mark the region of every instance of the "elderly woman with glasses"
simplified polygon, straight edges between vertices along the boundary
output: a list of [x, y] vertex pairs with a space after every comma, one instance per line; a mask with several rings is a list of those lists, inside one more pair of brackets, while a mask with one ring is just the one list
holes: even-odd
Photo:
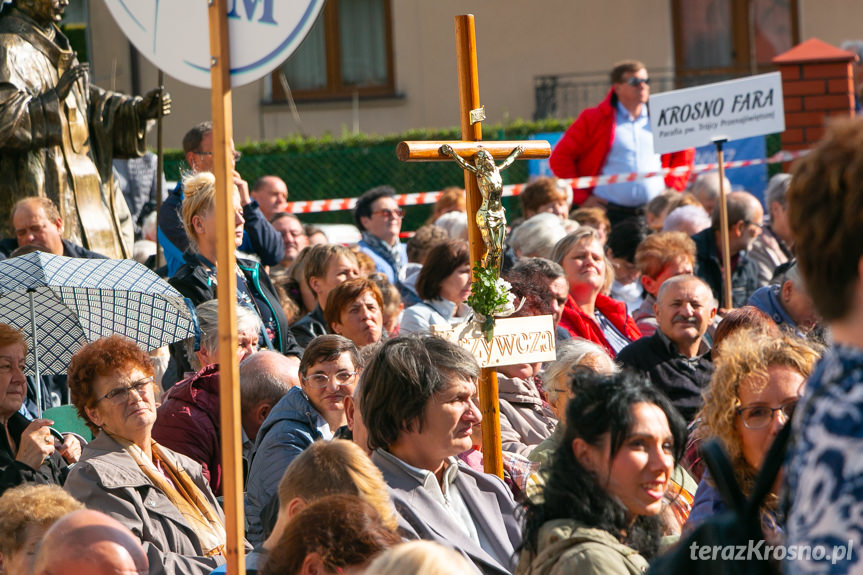
[[304, 351], [299, 370], [301, 385], [290, 389], [272, 409], [258, 432], [255, 449], [246, 485], [247, 493], [246, 501], [247, 537], [254, 546], [260, 544], [264, 536], [260, 514], [277, 495], [279, 481], [292, 460], [315, 441], [333, 439], [336, 430], [347, 423], [344, 399], [352, 395], [362, 365], [359, 351], [352, 341], [339, 335], [323, 335], [314, 339]]
[[156, 416], [156, 387], [153, 379], [154, 369], [148, 354], [131, 341], [119, 335], [112, 335], [86, 345], [73, 356], [68, 371], [68, 382], [77, 412], [96, 436], [86, 447], [79, 462], [71, 471], [65, 485], [67, 491], [90, 508], [105, 512], [121, 522], [140, 538], [148, 557], [151, 573], [205, 575], [224, 562], [226, 538], [222, 512], [198, 463], [155, 442], [151, 435]]
[[55, 439], [49, 426], [54, 422], [47, 419], [30, 420], [19, 412], [27, 396], [27, 382], [24, 371], [27, 346], [25, 336], [18, 330], [6, 324], [0, 324], [0, 425], [4, 429], [0, 435], [0, 494], [12, 487], [29, 483], [62, 485], [68, 471], [68, 465], [77, 461], [81, 451], [80, 442], [73, 436], [68, 436], [63, 440]]
[[[723, 443], [730, 456], [736, 479], [744, 495], [748, 495], [753, 486], [766, 454], [779, 431], [790, 419], [804, 390], [805, 380], [809, 376], [818, 357], [818, 352], [802, 340], [795, 337], [766, 335], [756, 330], [742, 330], [722, 341], [714, 375], [704, 395], [704, 405], [699, 415], [701, 424], [694, 433], [702, 440], [717, 436]], [[697, 490], [686, 527], [689, 531], [702, 521], [725, 509], [722, 498], [706, 471]], [[762, 514], [762, 523], [766, 533], [776, 532], [782, 529], [776, 520], [777, 496], [773, 494], [766, 500]]]

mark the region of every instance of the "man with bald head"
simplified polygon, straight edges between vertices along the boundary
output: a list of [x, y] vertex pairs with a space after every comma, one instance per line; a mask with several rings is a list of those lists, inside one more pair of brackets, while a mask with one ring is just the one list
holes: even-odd
[[701, 392], [709, 383], [713, 370], [709, 347], [703, 337], [716, 313], [715, 301], [708, 285], [696, 276], [687, 274], [672, 277], [664, 281], [659, 289], [654, 309], [658, 327], [652, 336], [642, 338], [628, 345], [618, 354], [617, 359], [622, 365], [639, 370], [647, 374], [655, 386], [664, 392], [688, 422], [693, 420], [702, 403]]
[[239, 370], [241, 397], [241, 414], [243, 441], [243, 457], [248, 461], [251, 457], [257, 435], [262, 424], [274, 406], [290, 388], [299, 386], [299, 360], [293, 356], [285, 356], [277, 352], [264, 350], [246, 358], [240, 365]]
[[130, 530], [108, 515], [94, 510], [78, 510], [67, 515], [55, 523], [44, 536], [34, 561], [33, 575], [146, 575], [149, 571], [149, 562], [141, 543]]
[[268, 221], [272, 221], [273, 216], [280, 212], [284, 212], [287, 205], [288, 190], [286, 184], [280, 177], [273, 175], [265, 175], [258, 179], [250, 191], [251, 198], [258, 203], [260, 209], [264, 216]]
[[[760, 287], [758, 279], [758, 266], [747, 254], [762, 231], [764, 211], [762, 205], [756, 197], [744, 191], [735, 191], [727, 195], [728, 228], [730, 259], [731, 263], [732, 307], [739, 307], [745, 305], [748, 298]], [[723, 305], [725, 301], [722, 263], [720, 210], [716, 209], [712, 216], [712, 226], [692, 236], [696, 246], [696, 256], [695, 275], [703, 279], [711, 289], [715, 298]]]

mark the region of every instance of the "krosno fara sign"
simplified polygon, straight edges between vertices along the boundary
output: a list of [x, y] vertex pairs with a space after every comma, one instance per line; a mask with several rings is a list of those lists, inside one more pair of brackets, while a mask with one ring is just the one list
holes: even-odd
[[706, 145], [717, 139], [735, 140], [759, 135], [783, 132], [785, 128], [781, 74], [777, 72], [652, 95], [649, 104], [651, 127], [654, 138], [654, 148], [657, 153], [666, 153]]
[[[156, 66], [182, 82], [204, 88], [210, 88], [210, 56], [207, 0], [105, 0], [110, 12], [122, 30], [138, 50]], [[231, 82], [233, 86], [240, 86], [254, 81], [266, 75], [283, 62], [300, 44], [316, 20], [325, 0], [227, 0], [231, 61]]]

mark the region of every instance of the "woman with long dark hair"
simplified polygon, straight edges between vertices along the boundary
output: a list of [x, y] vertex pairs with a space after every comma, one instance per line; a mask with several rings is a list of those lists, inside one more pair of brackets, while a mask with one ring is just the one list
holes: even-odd
[[550, 475], [541, 496], [528, 503], [523, 534], [524, 540], [517, 574], [579, 573], [584, 572], [616, 574], [641, 573], [658, 550], [663, 528], [659, 515], [665, 505], [663, 498], [673, 469], [683, 450], [686, 438], [685, 423], [667, 399], [644, 377], [631, 372], [607, 376], [584, 374], [573, 385], [574, 398], [568, 404], [564, 439], [554, 455]]

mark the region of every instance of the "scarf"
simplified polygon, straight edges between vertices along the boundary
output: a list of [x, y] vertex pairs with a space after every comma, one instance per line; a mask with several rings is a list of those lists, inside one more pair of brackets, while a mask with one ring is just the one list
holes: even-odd
[[[111, 435], [135, 461], [153, 485], [162, 491], [179, 511], [198, 537], [205, 556], [225, 555], [226, 535], [224, 525], [204, 494], [195, 484], [185, 470], [175, 464], [173, 460], [160, 445], [152, 441], [153, 462], [149, 460], [141, 448], [127, 440]], [[165, 475], [154, 464], [159, 463]], [[165, 474], [170, 480], [166, 479]]]
[[394, 274], [400, 284], [402, 275], [401, 272], [402, 264], [399, 243], [391, 246], [379, 238], [363, 230], [362, 235], [362, 240], [367, 244], [369, 248], [382, 258], [393, 268]]

